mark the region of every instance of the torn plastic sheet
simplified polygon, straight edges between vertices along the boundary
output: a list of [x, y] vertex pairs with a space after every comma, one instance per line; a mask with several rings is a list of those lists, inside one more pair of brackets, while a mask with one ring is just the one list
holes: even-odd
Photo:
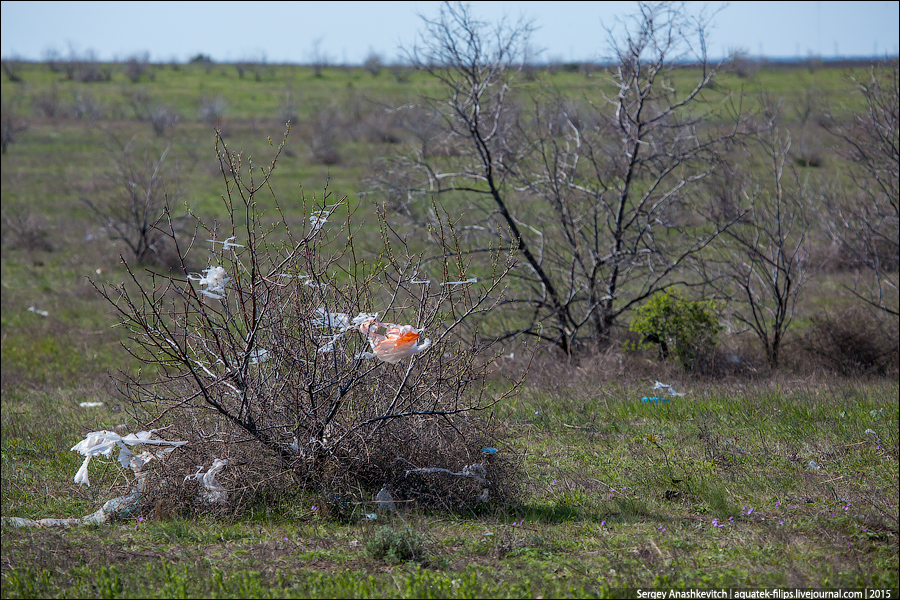
[[197, 281], [199, 286], [206, 286], [206, 289], [201, 290], [199, 294], [215, 299], [223, 299], [226, 291], [225, 286], [230, 280], [225, 269], [220, 266], [211, 266], [206, 269], [200, 274], [193, 273], [188, 275], [188, 280]]
[[[171, 441], [150, 437], [155, 434], [155, 430], [140, 432], [123, 436], [111, 431], [103, 430], [87, 434], [83, 440], [70, 449], [83, 454], [86, 458], [74, 477], [74, 483], [90, 485], [88, 477], [88, 466], [92, 457], [104, 455], [111, 459], [117, 448], [119, 452], [118, 461], [122, 467], [130, 467], [137, 473], [143, 465], [155, 456], [161, 458], [167, 453], [189, 442], [183, 441]], [[139, 455], [134, 455], [127, 446], [145, 445], [168, 446], [153, 453], [145, 452]]]
[[[418, 354], [428, 349], [431, 345], [431, 340], [426, 338], [422, 344], [418, 344], [420, 337], [420, 331], [410, 325], [399, 325], [391, 323], [383, 323], [372, 320], [359, 324], [359, 329], [368, 337], [372, 352], [363, 352], [356, 356], [363, 359], [376, 358], [389, 363], [395, 363], [404, 358]], [[378, 332], [383, 329], [384, 335]]]
[[234, 243], [236, 236], [231, 236], [224, 241], [220, 241], [213, 239], [206, 240], [213, 244], [214, 248], [216, 244], [223, 244], [222, 251], [227, 251], [233, 248], [243, 248], [243, 245]]
[[477, 278], [473, 277], [465, 280], [457, 281], [442, 282], [438, 285], [443, 286], [451, 286], [464, 285], [472, 283], [477, 283]]
[[471, 478], [481, 484], [487, 483], [486, 476], [486, 470], [482, 463], [474, 463], [474, 464], [466, 466], [459, 472], [453, 472], [445, 468], [431, 467], [427, 467], [410, 469], [405, 471], [405, 477], [412, 473], [444, 473], [455, 476], [459, 476]]
[[678, 397], [685, 396], [685, 393], [681, 393], [674, 390], [674, 388], [670, 385], [666, 384], [656, 381], [654, 385], [650, 388], [656, 390], [666, 390], [667, 393], [673, 397]]
[[185, 476], [184, 482], [193, 479], [197, 480], [200, 486], [200, 498], [210, 503], [226, 504], [228, 495], [224, 487], [216, 480], [216, 476], [222, 471], [227, 464], [227, 460], [214, 458], [212, 465], [206, 472], [202, 472], [203, 467], [198, 465], [196, 474]]
[[396, 510], [395, 503], [387, 488], [387, 484], [384, 484], [376, 496], [375, 501], [378, 510], [382, 512], [392, 512]]

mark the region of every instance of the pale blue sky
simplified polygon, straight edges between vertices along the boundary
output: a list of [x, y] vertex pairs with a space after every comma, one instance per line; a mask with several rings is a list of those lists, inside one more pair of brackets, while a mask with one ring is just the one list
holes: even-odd
[[[200, 52], [220, 62], [265, 58], [269, 62], [309, 62], [316, 46], [335, 64], [360, 64], [371, 51], [380, 54], [387, 63], [399, 56], [398, 47], [411, 45], [422, 28], [418, 13], [435, 17], [440, 3], [435, 1], [383, 2], [269, 2], [55, 2], [2, 1], [0, 56], [39, 60], [52, 48], [64, 56], [73, 48], [79, 55], [91, 50], [99, 60], [116, 60], [147, 51], [153, 61], [186, 60]], [[716, 15], [710, 35], [710, 56], [720, 58], [737, 48], [771, 57], [897, 56], [900, 33], [900, 3], [895, 1], [771, 2], [686, 2], [690, 10], [724, 8]], [[531, 2], [477, 1], [471, 3], [474, 14], [483, 20], [496, 21], [504, 16], [532, 18], [538, 28], [531, 41], [543, 60], [581, 61], [601, 59], [605, 53], [603, 25], [634, 11], [635, 2]]]

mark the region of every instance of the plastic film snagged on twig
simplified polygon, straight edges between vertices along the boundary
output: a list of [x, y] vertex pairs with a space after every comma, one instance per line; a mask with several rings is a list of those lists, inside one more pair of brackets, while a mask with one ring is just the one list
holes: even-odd
[[[420, 331], [410, 325], [399, 325], [391, 323], [383, 323], [373, 320], [359, 324], [359, 328], [368, 338], [372, 351], [371, 353], [361, 353], [359, 358], [376, 358], [389, 363], [395, 363], [404, 358], [423, 352], [431, 346], [431, 340], [427, 338], [419, 345]], [[384, 333], [379, 332], [384, 329]]]

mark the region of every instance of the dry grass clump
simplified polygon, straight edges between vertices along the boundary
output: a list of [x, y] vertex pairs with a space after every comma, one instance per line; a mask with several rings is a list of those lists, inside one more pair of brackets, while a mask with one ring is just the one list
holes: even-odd
[[[301, 490], [321, 500], [322, 515], [344, 519], [359, 519], [363, 513], [372, 511], [376, 494], [385, 484], [397, 506], [468, 512], [487, 502], [494, 507], [518, 498], [524, 475], [519, 461], [508, 453], [491, 453], [488, 449], [503, 445], [496, 437], [496, 428], [479, 417], [462, 415], [394, 420], [370, 435], [351, 436], [332, 447], [326, 456], [313, 460], [285, 461], [260, 444], [248, 440], [245, 444], [207, 442], [189, 444], [172, 453], [149, 472], [145, 485], [149, 492], [143, 501], [146, 512], [164, 506], [169, 514], [215, 513], [235, 517], [260, 504], [277, 505], [278, 500]], [[213, 503], [203, 496], [202, 483], [186, 477], [199, 471], [206, 472], [216, 459], [225, 459], [228, 465], [215, 478], [227, 492], [227, 501]], [[190, 427], [168, 426], [163, 433], [168, 440], [196, 438], [196, 423]]]
[[854, 308], [837, 315], [826, 315], [813, 318], [811, 327], [803, 340], [804, 349], [822, 366], [830, 371], [845, 376], [873, 375], [882, 376], [898, 373], [898, 324], [896, 320], [884, 320], [878, 319], [868, 312]]

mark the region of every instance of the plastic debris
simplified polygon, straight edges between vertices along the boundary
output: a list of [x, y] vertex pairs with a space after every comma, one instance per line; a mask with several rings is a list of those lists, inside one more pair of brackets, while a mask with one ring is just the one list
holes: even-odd
[[657, 380], [651, 389], [658, 390], [666, 390], [667, 394], [673, 397], [678, 397], [683, 396], [686, 394], [675, 391], [672, 386], [658, 381]]
[[43, 310], [37, 309], [33, 306], [30, 306], [27, 310], [39, 316], [45, 317], [49, 317], [49, 312]]
[[491, 447], [486, 447], [488, 448], [482, 448], [482, 452], [489, 454], [494, 454], [498, 452], [499, 451], [495, 448]]
[[225, 269], [220, 266], [215, 266], [206, 268], [201, 274], [192, 273], [188, 275], [188, 279], [195, 281], [201, 286], [206, 286], [206, 289], [201, 290], [199, 293], [205, 296], [215, 299], [223, 299], [226, 291], [225, 286], [230, 280]]
[[102, 507], [92, 514], [79, 518], [68, 518], [64, 519], [48, 518], [36, 520], [16, 517], [2, 517], [3, 524], [21, 527], [32, 527], [71, 526], [106, 523], [118, 519], [126, 519], [132, 516], [137, 509], [143, 493], [139, 491], [128, 495], [115, 498], [106, 502]]
[[387, 484], [384, 484], [376, 496], [375, 501], [378, 510], [382, 512], [392, 512], [396, 510], [396, 505], [391, 495], [387, 489]]
[[459, 472], [453, 472], [444, 468], [434, 467], [414, 468], [405, 471], [405, 477], [412, 473], [443, 473], [451, 475], [472, 478], [478, 482], [483, 484], [487, 483], [486, 476], [486, 470], [482, 463], [474, 463], [474, 464], [466, 466]]
[[476, 283], [478, 280], [474, 277], [468, 279], [460, 281], [456, 281], [442, 282], [438, 285], [443, 286], [452, 286], [463, 285], [471, 283]]
[[83, 440], [70, 449], [78, 452], [86, 457], [74, 478], [75, 483], [90, 485], [88, 477], [88, 465], [92, 457], [102, 455], [112, 458], [112, 454], [118, 449], [119, 453], [118, 462], [124, 467], [130, 467], [137, 473], [145, 463], [154, 458], [154, 453], [146, 452], [136, 456], [129, 450], [127, 446], [146, 445], [169, 446], [155, 452], [156, 457], [161, 458], [168, 452], [186, 444], [186, 441], [171, 441], [152, 438], [156, 430], [138, 432], [137, 434], [130, 434], [123, 437], [111, 431], [103, 430], [87, 434]]
[[256, 348], [249, 353], [249, 365], [257, 365], [261, 363], [266, 362], [270, 358], [270, 353], [267, 349], [263, 348]]
[[808, 462], [807, 467], [810, 470], [820, 470], [821, 466], [817, 463], [812, 460]]
[[94, 402], [88, 401], [86, 402], [82, 402], [78, 404], [80, 405], [78, 406], [87, 408], [104, 406], [104, 402]]
[[237, 236], [232, 236], [228, 238], [223, 242], [213, 239], [206, 240], [214, 245], [217, 244], [223, 244], [222, 251], [227, 251], [233, 248], [240, 248], [244, 247], [243, 245], [234, 243], [233, 240], [235, 240]]
[[222, 471], [227, 464], [227, 460], [221, 459], [214, 459], [212, 464], [208, 471], [202, 472], [203, 467], [198, 465], [196, 474], [186, 476], [184, 480], [185, 482], [192, 479], [196, 480], [200, 486], [200, 495], [201, 499], [210, 503], [226, 504], [228, 495], [224, 487], [216, 480], [216, 476]]
[[[376, 358], [389, 363], [395, 363], [404, 358], [418, 354], [428, 349], [431, 345], [431, 339], [425, 339], [422, 344], [418, 344], [420, 337], [420, 331], [409, 325], [398, 325], [391, 323], [382, 323], [375, 320], [368, 320], [358, 325], [359, 329], [368, 337], [372, 352], [361, 352], [357, 358]], [[384, 334], [378, 332], [383, 329]]]
[[327, 217], [329, 215], [329, 211], [325, 210], [319, 210], [313, 212], [309, 219], [311, 226], [311, 233], [317, 233], [321, 229], [324, 224], [328, 222]]
[[656, 404], [661, 403], [665, 403], [670, 402], [668, 398], [645, 397], [643, 397], [641, 402], [648, 403], [654, 403]]

